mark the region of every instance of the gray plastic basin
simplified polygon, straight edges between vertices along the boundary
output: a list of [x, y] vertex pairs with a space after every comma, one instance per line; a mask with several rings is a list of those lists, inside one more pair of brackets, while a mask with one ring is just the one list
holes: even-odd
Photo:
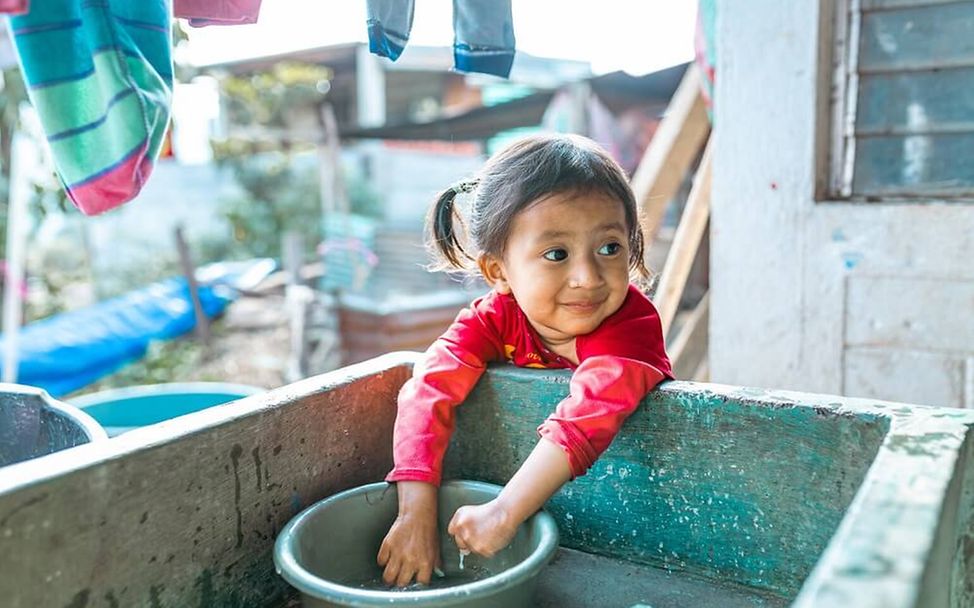
[[[275, 566], [285, 580], [300, 591], [304, 608], [394, 606], [527, 608], [532, 605], [538, 575], [554, 554], [558, 545], [558, 531], [552, 517], [542, 510], [522, 525], [509, 546], [490, 559], [468, 554], [464, 560], [464, 572], [459, 571], [459, 551], [445, 528], [459, 506], [489, 502], [501, 491], [500, 486], [472, 481], [451, 481], [443, 484], [439, 493], [439, 521], [441, 553], [445, 578], [424, 589], [414, 585], [402, 590], [382, 588], [376, 558], [381, 542], [396, 517], [398, 508], [396, 487], [386, 483], [369, 484], [334, 495], [311, 506], [289, 522], [278, 536], [274, 553]], [[458, 579], [460, 584], [437, 588], [437, 583], [446, 584]], [[484, 579], [473, 580], [473, 573], [488, 574]], [[374, 583], [359, 587], [365, 580]]]
[[97, 440], [107, 439], [106, 433], [96, 421], [76, 407], [54, 399], [44, 390], [31, 386], [0, 382], [0, 466], [5, 466]]

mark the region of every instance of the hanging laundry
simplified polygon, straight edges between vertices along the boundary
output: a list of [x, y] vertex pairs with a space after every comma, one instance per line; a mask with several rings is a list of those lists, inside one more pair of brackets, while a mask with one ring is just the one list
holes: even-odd
[[174, 0], [174, 17], [187, 19], [190, 25], [194, 27], [202, 27], [212, 25], [236, 25], [257, 23], [261, 0]]
[[9, 14], [23, 14], [29, 12], [29, 0], [0, 0], [0, 13]]
[[35, 3], [30, 13], [9, 19], [23, 77], [49, 143], [57, 171], [70, 199], [84, 213], [91, 216], [121, 205], [137, 195], [148, 178], [164, 138], [169, 121], [172, 90], [170, 7], [169, 0], [47, 0]]
[[[465, 72], [478, 72], [508, 77], [514, 60], [515, 48], [511, 0], [453, 0], [454, 48], [454, 64], [456, 69]], [[413, 20], [414, 0], [367, 0], [367, 25], [371, 52], [395, 61], [401, 54], [408, 41]]]

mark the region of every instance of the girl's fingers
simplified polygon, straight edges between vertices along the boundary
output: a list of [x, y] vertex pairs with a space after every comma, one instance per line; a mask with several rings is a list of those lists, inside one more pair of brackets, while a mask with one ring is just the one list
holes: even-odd
[[426, 585], [430, 583], [433, 571], [433, 567], [429, 565], [425, 565], [420, 567], [416, 574], [416, 582]]
[[383, 542], [378, 553], [377, 558], [377, 564], [381, 567], [386, 566], [389, 560], [391, 552], [386, 542]]
[[452, 536], [456, 536], [457, 531], [458, 527], [457, 515], [459, 512], [455, 513], [448, 525], [447, 532]]
[[411, 583], [416, 573], [415, 568], [407, 565], [404, 565], [400, 570], [396, 582], [396, 586], [401, 587], [405, 587]]
[[383, 580], [386, 584], [391, 585], [396, 582], [400, 572], [401, 563], [397, 560], [390, 560], [386, 566], [382, 576]]

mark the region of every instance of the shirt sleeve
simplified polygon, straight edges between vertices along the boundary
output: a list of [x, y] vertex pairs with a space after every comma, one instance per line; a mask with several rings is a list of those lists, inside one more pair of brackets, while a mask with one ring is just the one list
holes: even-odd
[[414, 368], [412, 377], [403, 385], [398, 397], [398, 412], [394, 428], [393, 447], [394, 469], [386, 476], [386, 481], [422, 481], [439, 485], [442, 472], [442, 463], [454, 426], [454, 408], [464, 401], [485, 370], [487, 362], [502, 358], [504, 349], [496, 327], [503, 321], [502, 310], [492, 294], [474, 302], [470, 308], [464, 309], [446, 332], [432, 344]]
[[643, 397], [667, 376], [655, 367], [644, 362], [622, 357], [604, 355], [590, 357], [582, 362], [571, 377], [569, 396], [559, 403], [555, 412], [538, 427], [539, 435], [562, 448], [567, 453], [573, 478], [583, 475], [610, 444], [626, 419], [638, 406]]
[[537, 429], [540, 435], [561, 447], [568, 455], [573, 478], [584, 474], [612, 441], [624, 422], [648, 392], [663, 380], [672, 378], [671, 366], [665, 348], [659, 316], [651, 301], [632, 285], [623, 306], [590, 335], [577, 337], [576, 350], [580, 363], [572, 377], [569, 396], [558, 405], [555, 412]]

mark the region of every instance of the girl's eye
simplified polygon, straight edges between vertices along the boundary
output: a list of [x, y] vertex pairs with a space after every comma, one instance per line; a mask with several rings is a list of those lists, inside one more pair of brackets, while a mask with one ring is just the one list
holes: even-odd
[[598, 251], [599, 254], [609, 256], [619, 253], [622, 247], [621, 244], [613, 242], [614, 243], [608, 243], [602, 246]]
[[557, 262], [565, 260], [567, 257], [567, 251], [563, 249], [553, 249], [545, 252], [542, 256], [547, 260]]

